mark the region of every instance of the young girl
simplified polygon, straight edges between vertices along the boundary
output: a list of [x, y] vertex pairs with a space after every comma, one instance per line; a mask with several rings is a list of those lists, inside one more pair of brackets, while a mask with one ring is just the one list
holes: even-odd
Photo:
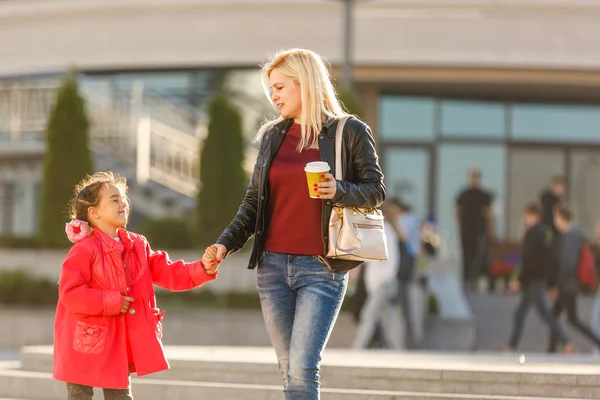
[[85, 178], [75, 189], [76, 194], [71, 205], [72, 221], [66, 225], [67, 236], [74, 244], [63, 263], [59, 284], [59, 300], [55, 317], [53, 378], [67, 383], [68, 400], [92, 400], [93, 387], [103, 388], [106, 400], [132, 399], [129, 374], [135, 371], [140, 376], [164, 370], [169, 368], [161, 343], [163, 311], [157, 309], [153, 283], [173, 291], [189, 290], [216, 278], [216, 269], [207, 272], [203, 265], [208, 259], [191, 263], [180, 261], [172, 262], [165, 252], [153, 251], [144, 237], [124, 230], [130, 210], [125, 178], [115, 176], [112, 172], [99, 172]]

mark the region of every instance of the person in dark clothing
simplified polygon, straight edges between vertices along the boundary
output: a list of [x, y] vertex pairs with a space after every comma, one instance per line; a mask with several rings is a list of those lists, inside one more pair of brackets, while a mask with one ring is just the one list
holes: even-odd
[[[600, 338], [594, 334], [589, 326], [585, 324], [579, 319], [577, 311], [577, 298], [580, 287], [577, 275], [577, 271], [582, 247], [587, 240], [584, 232], [572, 223], [573, 216], [571, 211], [565, 204], [559, 204], [555, 207], [554, 218], [554, 222], [557, 229], [560, 234], [558, 242], [559, 246], [558, 291], [558, 296], [552, 310], [554, 315], [558, 318], [564, 309], [567, 314], [567, 320], [569, 324], [578, 330], [585, 336], [592, 341], [600, 348]], [[548, 351], [555, 352], [558, 339], [552, 331]]]
[[527, 204], [524, 210], [524, 217], [527, 230], [523, 239], [522, 252], [522, 257], [519, 280], [510, 285], [513, 291], [521, 290], [521, 299], [514, 315], [514, 324], [507, 351], [512, 352], [517, 348], [522, 332], [527, 314], [532, 304], [541, 318], [549, 327], [553, 333], [561, 342], [565, 353], [574, 353], [574, 348], [569, 342], [567, 336], [559, 322], [553, 315], [550, 309], [547, 295], [548, 269], [548, 258], [552, 235], [551, 228], [540, 222], [540, 207], [535, 203]]
[[548, 187], [540, 195], [540, 200], [542, 207], [542, 218], [541, 222], [552, 229], [553, 236], [550, 247], [549, 267], [554, 278], [558, 273], [559, 245], [559, 233], [554, 222], [554, 211], [556, 206], [560, 203], [564, 201], [566, 190], [566, 177], [559, 175], [552, 178]]
[[464, 283], [468, 286], [474, 286], [480, 273], [484, 272], [486, 263], [488, 239], [491, 232], [491, 208], [492, 198], [491, 194], [481, 189], [481, 172], [477, 169], [472, 169], [469, 173], [469, 187], [461, 192], [456, 201], [455, 209], [457, 221], [459, 225], [462, 248], [463, 264], [462, 278]]
[[542, 217], [541, 222], [552, 228], [554, 232], [557, 232], [554, 220], [554, 208], [560, 203], [564, 201], [566, 182], [565, 176], [554, 176], [552, 179], [548, 188], [540, 194], [540, 200], [542, 207]]

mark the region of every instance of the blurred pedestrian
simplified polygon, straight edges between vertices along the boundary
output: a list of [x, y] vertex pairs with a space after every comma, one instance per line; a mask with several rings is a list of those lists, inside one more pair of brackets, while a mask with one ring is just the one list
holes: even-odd
[[395, 300], [398, 294], [398, 281], [397, 277], [400, 264], [400, 253], [398, 243], [397, 209], [387, 201], [382, 208], [385, 217], [384, 228], [387, 239], [388, 255], [388, 260], [380, 262], [368, 262], [363, 266], [365, 270], [364, 274], [367, 297], [360, 314], [360, 320], [352, 347], [356, 349], [363, 349], [367, 347], [377, 327], [380, 326], [386, 342], [389, 348], [396, 349], [403, 349], [402, 323], [400, 317], [400, 310]]
[[488, 248], [488, 241], [492, 231], [492, 195], [481, 187], [482, 172], [478, 169], [474, 168], [469, 171], [469, 186], [461, 192], [457, 198], [455, 207], [456, 217], [459, 226], [462, 248], [462, 259], [463, 263], [462, 276], [463, 282], [467, 288], [474, 288], [480, 274], [486, 272]]
[[519, 280], [511, 283], [511, 290], [516, 291], [521, 291], [521, 300], [515, 311], [513, 329], [509, 343], [508, 351], [514, 351], [518, 345], [529, 309], [533, 305], [542, 321], [547, 324], [562, 345], [565, 353], [570, 353], [574, 351], [563, 328], [551, 312], [548, 297], [548, 282], [549, 276], [548, 261], [552, 235], [551, 228], [541, 222], [541, 210], [537, 203], [530, 203], [524, 207], [524, 218], [527, 229], [523, 241], [521, 263], [519, 274]]
[[[559, 233], [558, 242], [559, 265], [558, 272], [558, 294], [552, 310], [554, 315], [558, 318], [564, 309], [567, 314], [567, 322], [595, 344], [597, 348], [600, 347], [600, 336], [595, 335], [590, 327], [579, 319], [577, 308], [577, 300], [578, 294], [581, 289], [580, 283], [578, 277], [578, 266], [583, 247], [588, 242], [584, 232], [573, 223], [573, 214], [571, 210], [568, 206], [559, 203], [555, 206], [554, 217], [554, 221], [556, 228]], [[551, 331], [550, 341], [548, 349], [549, 352], [554, 352], [559, 338]]]

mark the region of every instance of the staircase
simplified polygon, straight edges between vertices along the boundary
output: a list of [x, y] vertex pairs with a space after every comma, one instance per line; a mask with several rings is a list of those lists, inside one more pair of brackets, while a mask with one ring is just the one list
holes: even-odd
[[[600, 399], [600, 386], [595, 361], [587, 357], [571, 357], [529, 356], [525, 364], [519, 364], [518, 356], [433, 353], [408, 353], [373, 351], [336, 350], [326, 350], [322, 364], [322, 396], [324, 400], [384, 399], [425, 400], [553, 400]], [[165, 348], [171, 366], [170, 370], [142, 378], [133, 377], [132, 384], [134, 396], [143, 400], [188, 399], [202, 398], [209, 399], [263, 400], [282, 399], [282, 382], [273, 349], [265, 347], [193, 347], [176, 346]], [[49, 345], [23, 348], [20, 362], [5, 362], [0, 365], [0, 397], [33, 400], [57, 400], [65, 398], [65, 384], [51, 379], [52, 349]]]
[[[162, 218], [170, 216], [179, 216], [193, 209], [199, 180], [199, 156], [201, 139], [206, 135], [207, 118], [203, 111], [195, 110], [196, 124], [191, 123], [189, 110], [184, 110], [169, 103], [153, 92], [144, 90], [141, 84], [134, 85], [133, 90], [126, 96], [122, 95], [115, 100], [109, 85], [97, 80], [81, 79], [80, 90], [86, 101], [87, 110], [91, 123], [90, 135], [91, 149], [94, 156], [96, 170], [109, 169], [127, 177], [130, 184], [130, 196], [136, 207], [136, 212], [151, 218]], [[12, 148], [43, 146], [46, 126], [55, 99], [58, 82], [52, 80], [26, 81], [10, 81], [0, 84], [0, 142]]]

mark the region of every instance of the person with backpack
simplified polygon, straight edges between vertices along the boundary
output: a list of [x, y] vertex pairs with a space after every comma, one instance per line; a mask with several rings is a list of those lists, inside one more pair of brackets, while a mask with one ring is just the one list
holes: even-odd
[[524, 207], [524, 218], [527, 229], [522, 243], [522, 258], [519, 279], [514, 281], [511, 285], [511, 291], [521, 290], [521, 300], [515, 312], [513, 330], [511, 335], [507, 352], [513, 352], [517, 347], [524, 327], [526, 316], [532, 304], [541, 318], [549, 327], [553, 333], [562, 342], [564, 353], [574, 353], [574, 347], [570, 344], [567, 336], [558, 320], [553, 316], [549, 306], [547, 290], [549, 275], [549, 258], [552, 240], [552, 233], [551, 228], [541, 222], [541, 210], [537, 203], [530, 203]]
[[[554, 221], [557, 231], [561, 234], [558, 238], [558, 268], [557, 283], [558, 295], [552, 310], [555, 317], [559, 317], [563, 310], [566, 310], [568, 323], [593, 342], [600, 349], [600, 338], [592, 332], [591, 328], [579, 319], [577, 311], [577, 298], [582, 286], [589, 284], [589, 266], [586, 261], [589, 257], [589, 245], [584, 232], [578, 227], [573, 224], [573, 214], [570, 208], [564, 204], [560, 204], [555, 208]], [[555, 333], [551, 332], [548, 352], [555, 352], [558, 339]]]
[[[600, 289], [596, 293], [592, 313], [591, 324], [593, 332], [598, 336], [600, 336]], [[595, 252], [594, 263], [596, 268], [596, 272], [597, 276], [600, 275], [600, 247], [599, 249], [600, 241], [600, 219], [596, 224], [594, 233], [596, 242], [595, 248]], [[596, 352], [599, 353], [600, 349]]]

